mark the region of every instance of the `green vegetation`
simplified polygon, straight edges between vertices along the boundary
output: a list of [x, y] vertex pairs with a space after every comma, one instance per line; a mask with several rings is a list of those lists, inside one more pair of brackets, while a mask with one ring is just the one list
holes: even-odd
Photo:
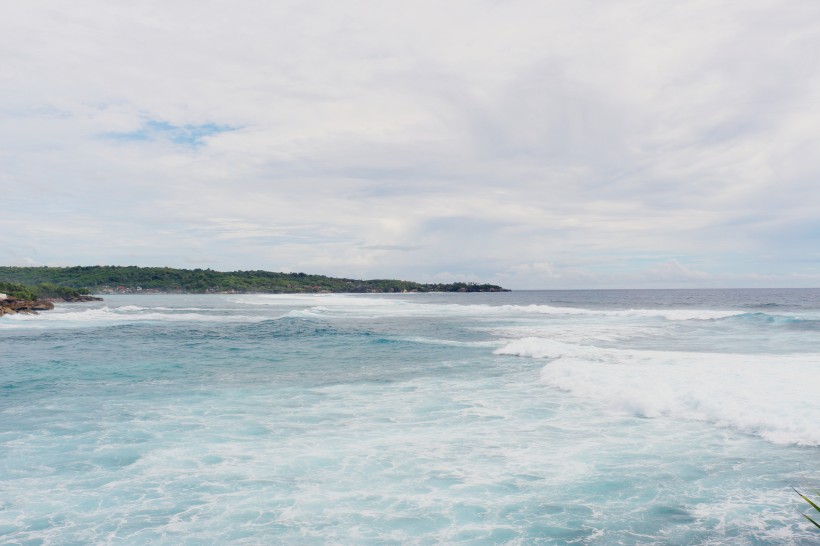
[[[820, 513], [820, 506], [812, 500], [807, 496], [795, 489], [795, 492], [815, 510], [815, 511]], [[819, 524], [807, 514], [803, 513], [802, 515], [817, 528], [820, 529], [820, 524]], [[820, 491], [815, 491], [815, 492], [820, 498]]]
[[23, 300], [35, 300], [37, 297], [33, 287], [27, 286], [20, 284], [8, 282], [0, 282], [0, 293], [3, 293], [13, 298]]
[[282, 273], [263, 271], [246, 271], [220, 272], [209, 269], [197, 269], [191, 270], [160, 267], [80, 266], [76, 267], [0, 267], [0, 281], [4, 281], [41, 286], [45, 283], [95, 292], [147, 290], [151, 291], [195, 293], [223, 292], [294, 293], [327, 292], [401, 292], [406, 291], [429, 292], [477, 292], [504, 291], [497, 285], [469, 283], [427, 284], [396, 280], [356, 280], [298, 273]]
[[79, 289], [57, 285], [50, 283], [41, 283], [35, 286], [29, 286], [17, 283], [0, 281], [0, 292], [18, 300], [37, 300], [47, 298], [59, 298], [69, 300], [73, 300], [90, 293], [87, 289]]

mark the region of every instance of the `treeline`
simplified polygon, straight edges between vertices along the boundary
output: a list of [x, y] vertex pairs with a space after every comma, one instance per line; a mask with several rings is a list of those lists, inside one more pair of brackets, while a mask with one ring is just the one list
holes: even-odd
[[313, 292], [425, 292], [496, 292], [505, 290], [498, 285], [470, 283], [425, 284], [408, 281], [383, 279], [373, 280], [358, 280], [297, 273], [284, 273], [264, 271], [244, 271], [222, 272], [206, 269], [179, 269], [163, 267], [107, 266], [45, 267], [0, 267], [0, 281], [40, 286], [45, 283], [94, 292], [125, 290], [130, 291], [147, 290], [151, 291], [197, 293], [220, 292], [300, 293]]
[[84, 288], [73, 288], [64, 286], [60, 286], [50, 283], [42, 283], [35, 285], [28, 285], [17, 283], [0, 281], [0, 292], [18, 300], [28, 300], [32, 301], [50, 298], [56, 298], [68, 300], [75, 300], [81, 297], [89, 294], [89, 290]]

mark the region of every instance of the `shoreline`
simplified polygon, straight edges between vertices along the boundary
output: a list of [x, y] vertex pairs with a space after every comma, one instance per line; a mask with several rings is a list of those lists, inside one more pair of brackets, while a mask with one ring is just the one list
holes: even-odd
[[70, 299], [60, 298], [46, 298], [34, 300], [28, 300], [6, 297], [0, 300], [0, 316], [18, 314], [27, 314], [25, 315], [37, 314], [41, 311], [53, 310], [56, 303], [79, 303], [95, 301], [104, 301], [103, 298], [89, 295], [85, 295]]

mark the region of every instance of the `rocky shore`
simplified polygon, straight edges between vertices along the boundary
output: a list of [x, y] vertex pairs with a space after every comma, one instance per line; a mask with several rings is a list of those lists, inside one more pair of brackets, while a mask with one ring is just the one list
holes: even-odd
[[91, 296], [79, 296], [75, 298], [66, 299], [60, 298], [48, 298], [40, 300], [27, 300], [19, 299], [0, 294], [0, 317], [7, 314], [38, 314], [39, 311], [52, 310], [54, 307], [54, 302], [77, 302], [102, 301], [102, 298]]

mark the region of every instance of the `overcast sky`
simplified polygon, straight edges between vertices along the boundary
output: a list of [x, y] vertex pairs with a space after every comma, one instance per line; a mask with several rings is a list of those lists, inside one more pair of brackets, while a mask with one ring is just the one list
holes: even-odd
[[5, 265], [135, 265], [295, 271], [359, 278], [399, 278], [422, 281], [487, 280], [513, 288], [760, 286], [820, 286], [820, 3], [814, 0], [678, 1], [491, 0], [451, 1], [210, 1], [24, 0], [0, 5], [0, 261]]

